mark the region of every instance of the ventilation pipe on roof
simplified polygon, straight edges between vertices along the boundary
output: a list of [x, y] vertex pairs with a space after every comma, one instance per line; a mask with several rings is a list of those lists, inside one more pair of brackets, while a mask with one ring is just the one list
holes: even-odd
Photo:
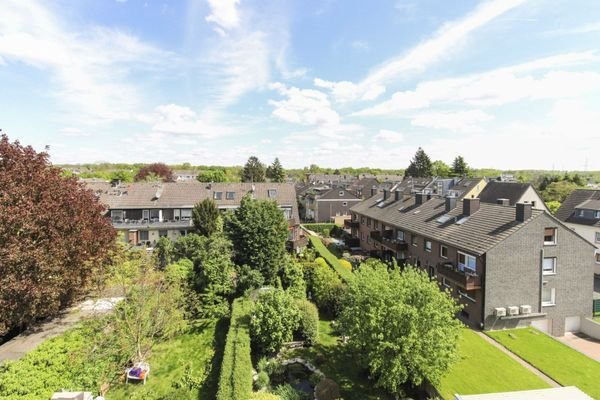
[[528, 203], [517, 203], [516, 206], [516, 213], [515, 217], [516, 221], [521, 222], [523, 222], [531, 218], [532, 214], [532, 204]]
[[476, 198], [465, 198], [467, 199], [463, 199], [463, 214], [466, 216], [470, 216], [477, 212], [480, 208], [480, 199]]
[[400, 200], [400, 196], [401, 192], [400, 190], [395, 190], [394, 193], [394, 197], [395, 201], [399, 201]]
[[383, 192], [384, 196], [383, 199], [385, 202], [388, 198], [388, 189], [384, 189]]
[[377, 194], [377, 190], [376, 186], [374, 186], [371, 188], [370, 195], [371, 193], [371, 197], [376, 195]]

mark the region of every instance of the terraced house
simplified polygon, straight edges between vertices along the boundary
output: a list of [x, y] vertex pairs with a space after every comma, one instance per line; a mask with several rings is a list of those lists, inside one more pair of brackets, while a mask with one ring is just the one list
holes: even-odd
[[351, 230], [353, 237], [359, 240], [361, 248], [384, 259], [395, 259], [401, 264], [410, 264], [425, 269], [431, 277], [437, 279], [442, 289], [447, 290], [464, 305], [460, 318], [472, 326], [488, 329], [512, 328], [531, 324], [554, 335], [562, 335], [566, 331], [578, 331], [581, 319], [591, 317], [593, 293], [593, 245], [543, 210], [534, 209], [531, 203], [517, 203], [514, 207], [501, 198], [497, 204], [483, 203], [478, 198], [442, 197], [431, 194], [395, 191], [375, 196], [351, 208]]
[[307, 243], [299, 228], [298, 208], [293, 184], [271, 183], [202, 183], [195, 181], [177, 183], [160, 183], [142, 182], [125, 184], [102, 182], [90, 182], [86, 185], [95, 192], [101, 203], [106, 206], [106, 217], [110, 218], [115, 229], [123, 233], [124, 240], [130, 244], [152, 246], [163, 236], [175, 240], [193, 231], [192, 210], [195, 204], [207, 198], [213, 199], [221, 211], [233, 210], [240, 206], [242, 196], [249, 195], [256, 199], [275, 201], [288, 221], [289, 233], [287, 245], [290, 250], [297, 250]]

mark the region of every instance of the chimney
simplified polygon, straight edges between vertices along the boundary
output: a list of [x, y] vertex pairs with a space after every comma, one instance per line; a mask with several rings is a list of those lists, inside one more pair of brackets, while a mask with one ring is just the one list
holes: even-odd
[[386, 201], [388, 197], [388, 189], [384, 189], [383, 192], [384, 195], [383, 200]]
[[400, 190], [396, 190], [395, 189], [394, 194], [395, 201], [399, 201], [400, 200], [400, 196], [401, 192]]
[[457, 198], [455, 197], [446, 197], [445, 200], [445, 211], [448, 212], [449, 212], [455, 208], [456, 208], [457, 202]]
[[516, 206], [516, 221], [521, 222], [523, 222], [532, 217], [532, 205], [529, 203], [517, 203]]
[[468, 216], [470, 216], [477, 212], [480, 208], [480, 200], [477, 198], [466, 198], [464, 199], [463, 200], [463, 215]]
[[497, 204], [499, 205], [508, 206], [510, 205], [510, 200], [505, 198], [498, 198], [497, 200]]
[[426, 201], [427, 201], [426, 195], [422, 193], [416, 193], [415, 198], [415, 204], [420, 206], [421, 205]]
[[371, 189], [371, 197], [376, 195], [377, 193], [377, 187], [375, 186], [374, 185]]

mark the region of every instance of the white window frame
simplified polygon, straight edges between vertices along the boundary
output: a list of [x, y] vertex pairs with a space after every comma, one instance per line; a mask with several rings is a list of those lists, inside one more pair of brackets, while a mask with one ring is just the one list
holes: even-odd
[[226, 191], [226, 200], [235, 200], [235, 192], [228, 191], [227, 193]]
[[595, 262], [598, 264], [600, 264], [600, 250], [596, 250], [595, 253]]
[[474, 303], [476, 302], [476, 299], [468, 295], [468, 293], [459, 289], [458, 288], [458, 292], [460, 296], [465, 298], [469, 300]]
[[580, 217], [583, 217], [585, 215], [585, 211], [582, 209], [580, 209], [578, 214], [579, 214]]
[[[440, 244], [440, 257], [446, 259], [448, 259], [448, 247], [442, 244]], [[446, 249], [446, 256], [443, 255], [443, 249]]]
[[595, 241], [596, 243], [600, 243], [600, 232], [595, 232]]
[[595, 218], [600, 219], [600, 211], [595, 211]]
[[397, 230], [396, 233], [396, 239], [399, 241], [404, 241], [405, 239], [405, 232], [401, 230]]
[[[457, 266], [459, 267], [459, 271], [461, 265], [463, 266], [462, 270], [464, 273], [466, 269], [473, 272], [474, 273], [476, 272], [477, 264], [477, 258], [474, 256], [464, 252], [458, 251], [457, 260]], [[468, 263], [470, 257], [474, 260], [474, 268], [472, 268], [468, 267]], [[459, 259], [461, 255], [465, 256], [465, 263], [461, 263]]]
[[443, 276], [442, 279], [442, 285], [447, 288], [451, 288], [451, 286], [448, 282], [447, 278]]
[[[555, 306], [556, 304], [556, 289], [554, 288], [545, 288], [545, 286], [542, 290], [542, 306]], [[544, 289], [549, 289], [550, 291], [550, 297], [551, 297], [550, 301], [544, 301]]]
[[[557, 243], [557, 239], [558, 229], [555, 227], [548, 227], [544, 228], [544, 245], [556, 245]], [[546, 229], [550, 229], [554, 230], [554, 232], [553, 241], [546, 241], [545, 238], [545, 231]]]
[[111, 210], [111, 221], [114, 222], [123, 222], [123, 221], [125, 218], [125, 212], [122, 210]]
[[431, 252], [432, 250], [432, 241], [427, 239], [425, 239], [424, 242], [424, 250], [427, 252]]
[[191, 220], [192, 218], [192, 209], [181, 209], [181, 220]]
[[[140, 242], [144, 242], [149, 241], [149, 236], [150, 238], [149, 231], [145, 230], [141, 230], [140, 232], [139, 230], [139, 240]], [[145, 233], [146, 238], [142, 238], [142, 234]]]
[[215, 191], [214, 193], [213, 191], [213, 199], [216, 200], [222, 200], [222, 196], [223, 192], [219, 191]]
[[418, 245], [418, 239], [417, 235], [412, 235], [411, 238], [411, 242], [412, 246], [417, 247]]
[[[542, 271], [543, 275], [556, 275], [557, 265], [557, 257], [543, 257], [542, 262]], [[545, 260], [552, 260], [553, 262], [553, 267], [551, 271], [547, 271], [544, 267], [544, 264]]]

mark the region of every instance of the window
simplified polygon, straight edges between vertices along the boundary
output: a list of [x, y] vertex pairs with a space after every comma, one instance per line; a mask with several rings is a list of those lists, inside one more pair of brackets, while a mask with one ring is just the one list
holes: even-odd
[[226, 200], [234, 200], [235, 198], [235, 192], [226, 192]]
[[277, 190], [275, 189], [269, 189], [268, 192], [268, 197], [271, 198], [275, 198], [277, 195]]
[[463, 291], [459, 289], [458, 291], [460, 296], [464, 297], [473, 302], [476, 302], [474, 291], [469, 292], [467, 291]]
[[139, 237], [140, 241], [148, 241], [149, 239], [149, 232], [147, 231], [139, 231]]
[[595, 232], [595, 241], [596, 243], [600, 243], [600, 232]]
[[168, 231], [166, 230], [159, 230], [159, 237], [166, 237], [168, 233]]
[[364, 225], [365, 221], [365, 217], [363, 216], [361, 216], [360, 221], [360, 223]]
[[556, 274], [556, 261], [557, 261], [556, 257], [544, 257], [543, 260], [543, 264], [542, 266], [544, 275], [552, 275]]
[[424, 250], [428, 252], [431, 252], [432, 246], [432, 244], [430, 240], [424, 240]]
[[192, 209], [181, 209], [181, 219], [184, 220], [190, 220], [192, 216]]
[[216, 200], [222, 200], [222, 192], [214, 192], [213, 195], [213, 199]]
[[404, 231], [398, 230], [397, 229], [396, 235], [396, 239], [400, 241], [404, 241], [405, 239], [405, 235]]
[[556, 241], [556, 237], [557, 229], [555, 228], [545, 228], [544, 231], [544, 245], [552, 245], [557, 243]]
[[156, 209], [152, 209], [151, 211], [150, 209], [150, 221], [159, 221], [160, 215], [160, 210]]
[[367, 218], [367, 226], [370, 227], [371, 227], [371, 219], [369, 218]]
[[361, 241], [364, 241], [364, 232], [361, 232], [361, 236], [360, 234], [361, 237]]
[[149, 220], [149, 210], [143, 210], [142, 212], [142, 216], [143, 220]]
[[440, 256], [443, 258], [447, 259], [448, 257], [448, 247], [443, 245], [440, 245]]
[[595, 211], [595, 217], [596, 219], [600, 219], [600, 211]]
[[417, 236], [413, 234], [411, 238], [411, 242], [412, 246], [418, 246]]
[[476, 259], [474, 256], [466, 254], [467, 253], [458, 252], [458, 267], [460, 271], [463, 271], [468, 270], [472, 272], [476, 272]]
[[180, 236], [187, 236], [187, 230], [181, 230], [180, 232]]
[[542, 290], [542, 305], [545, 306], [551, 306], [556, 304], [555, 301], [555, 288], [551, 288], [544, 286]]
[[580, 209], [578, 214], [580, 217], [584, 217], [585, 213], [586, 212], [582, 209]]
[[111, 216], [112, 222], [122, 222], [123, 218], [124, 215], [123, 210], [111, 210]]
[[374, 229], [379, 229], [379, 222], [375, 220], [374, 222], [373, 220], [373, 225]]
[[447, 288], [450, 288], [451, 287], [446, 278], [447, 277], [442, 277], [442, 285]]
[[595, 253], [595, 257], [596, 263], [600, 264], [600, 251], [598, 251]]

